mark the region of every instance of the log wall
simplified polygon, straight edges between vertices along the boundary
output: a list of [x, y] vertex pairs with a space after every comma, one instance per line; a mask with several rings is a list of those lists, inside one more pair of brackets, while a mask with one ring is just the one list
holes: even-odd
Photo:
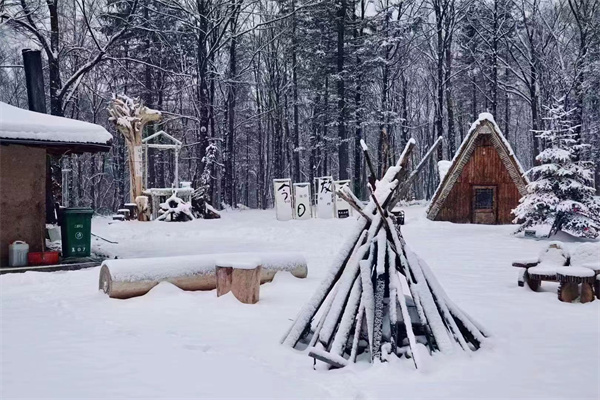
[[513, 217], [510, 211], [518, 205], [521, 196], [514, 182], [491, 141], [490, 135], [480, 135], [476, 142], [474, 152], [464, 167], [460, 176], [451, 190], [440, 210], [435, 220], [448, 221], [459, 223], [473, 223], [473, 186], [496, 186], [496, 224], [508, 224], [512, 222]]
[[16, 240], [22, 240], [28, 243], [30, 252], [42, 251], [45, 235], [45, 226], [46, 216], [45, 212], [46, 200], [45, 196], [46, 150], [42, 148], [30, 147], [18, 145], [0, 145], [0, 266], [8, 266], [8, 245]]

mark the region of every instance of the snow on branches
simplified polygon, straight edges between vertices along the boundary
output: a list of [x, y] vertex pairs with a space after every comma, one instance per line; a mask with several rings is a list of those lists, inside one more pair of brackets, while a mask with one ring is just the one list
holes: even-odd
[[211, 182], [213, 178], [215, 169], [217, 166], [221, 166], [218, 161], [218, 157], [220, 150], [216, 140], [211, 140], [209, 144], [206, 148], [206, 152], [202, 161], [204, 164], [204, 168], [200, 177], [200, 181], [192, 196], [192, 209], [196, 218], [203, 218], [208, 219], [221, 217], [218, 213], [209, 203]]
[[600, 212], [600, 200], [594, 196], [592, 163], [580, 160], [581, 152], [588, 146], [578, 143], [576, 132], [578, 126], [574, 126], [570, 119], [573, 110], [564, 110], [564, 98], [560, 98], [553, 106], [548, 108], [548, 115], [546, 119], [549, 129], [537, 132], [541, 142], [547, 147], [535, 158], [540, 164], [530, 170], [532, 179], [527, 188], [527, 193], [513, 212], [516, 217], [514, 221], [522, 224], [517, 232], [536, 225], [548, 224], [553, 226], [551, 234], [561, 230], [578, 237], [595, 238], [600, 235], [600, 223], [598, 219]]

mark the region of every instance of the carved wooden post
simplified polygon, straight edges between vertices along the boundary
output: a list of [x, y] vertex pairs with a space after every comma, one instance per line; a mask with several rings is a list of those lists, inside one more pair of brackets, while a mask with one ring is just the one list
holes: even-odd
[[148, 122], [161, 120], [161, 112], [145, 107], [139, 99], [133, 99], [124, 95], [120, 95], [113, 98], [108, 108], [110, 116], [109, 120], [115, 123], [118, 130], [122, 133], [126, 140], [128, 151], [128, 161], [130, 173], [130, 193], [131, 201], [134, 202], [136, 198], [142, 194], [143, 166], [142, 139], [143, 129]]

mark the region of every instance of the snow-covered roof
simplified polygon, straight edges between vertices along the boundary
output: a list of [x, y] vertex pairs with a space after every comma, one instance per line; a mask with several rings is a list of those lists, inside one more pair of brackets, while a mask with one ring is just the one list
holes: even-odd
[[106, 129], [99, 125], [72, 119], [34, 112], [0, 102], [0, 142], [14, 142], [35, 145], [61, 146], [68, 145], [81, 145], [85, 147], [109, 147], [112, 136]]
[[149, 142], [158, 137], [163, 137], [167, 139], [172, 142], [174, 147], [177, 146], [181, 146], [182, 142], [179, 140], [170, 135], [166, 132], [163, 130], [161, 130], [141, 140], [143, 144], [149, 144], [147, 145], [152, 146]]
[[525, 188], [528, 182], [525, 172], [510, 144], [496, 123], [494, 117], [489, 113], [481, 113], [478, 118], [471, 126], [465, 138], [456, 152], [452, 160], [448, 170], [435, 191], [427, 211], [428, 218], [435, 219], [441, 207], [460, 174], [464, 166], [471, 156], [474, 148], [477, 137], [481, 134], [492, 134], [492, 142], [499, 154], [516, 186], [521, 194], [525, 194]]

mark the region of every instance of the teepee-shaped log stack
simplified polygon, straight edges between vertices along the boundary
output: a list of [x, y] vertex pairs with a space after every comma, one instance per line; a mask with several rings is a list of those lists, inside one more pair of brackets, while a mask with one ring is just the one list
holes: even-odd
[[[410, 176], [406, 168], [408, 156], [416, 143], [411, 138], [395, 167], [390, 168], [376, 186], [367, 205], [362, 208], [348, 188], [341, 194], [359, 211], [361, 218], [318, 290], [303, 308], [282, 341], [286, 345], [300, 349], [306, 348], [311, 357], [338, 368], [361, 359], [386, 361], [391, 354], [412, 358], [416, 368], [421, 364], [420, 357], [428, 354], [418, 349], [450, 353], [458, 349], [470, 352], [478, 349], [487, 335], [480, 326], [457, 307], [447, 296], [425, 262], [409, 249], [401, 234], [399, 226], [395, 226], [388, 214]], [[367, 156], [366, 146], [362, 146]]]

